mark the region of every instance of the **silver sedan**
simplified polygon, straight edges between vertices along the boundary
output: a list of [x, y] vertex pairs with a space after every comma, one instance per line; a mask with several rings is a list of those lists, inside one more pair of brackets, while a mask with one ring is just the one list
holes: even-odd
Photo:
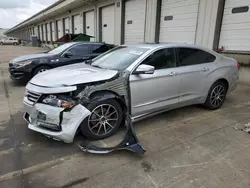
[[[133, 122], [134, 121], [168, 110], [194, 104], [202, 104], [206, 107], [213, 110], [220, 108], [226, 99], [226, 95], [236, 88], [239, 75], [239, 65], [236, 60], [221, 55], [211, 50], [192, 45], [168, 43], [170, 44], [153, 44], [123, 45], [113, 49], [101, 55], [90, 62], [62, 67], [42, 73], [36, 76], [28, 83], [24, 101], [26, 112], [24, 117], [29, 123], [29, 128], [56, 139], [62, 140], [66, 142], [72, 142], [77, 130], [80, 129], [85, 136], [94, 139], [100, 139], [105, 138], [115, 133], [123, 121], [125, 110], [129, 107]], [[128, 75], [121, 79], [123, 74]]]

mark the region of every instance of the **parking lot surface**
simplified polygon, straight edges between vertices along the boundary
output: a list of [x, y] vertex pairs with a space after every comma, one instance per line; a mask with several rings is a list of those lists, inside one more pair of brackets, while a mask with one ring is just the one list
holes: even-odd
[[226, 188], [250, 188], [250, 164], [249, 160], [250, 152], [250, 135], [241, 131], [235, 130], [234, 126], [241, 128], [250, 121], [250, 96], [250, 86], [240, 84], [235, 92], [229, 95], [225, 103], [221, 109], [216, 111], [210, 111], [198, 106], [192, 106], [164, 113], [136, 123], [134, 128], [141, 143], [147, 151], [144, 155], [138, 155], [123, 151], [105, 155], [94, 155], [81, 152], [76, 143], [83, 138], [79, 135], [74, 144], [67, 144], [52, 140], [27, 129], [27, 124], [22, 118], [22, 99], [25, 89], [24, 85], [17, 84], [10, 80], [7, 69], [9, 60], [19, 55], [47, 51], [44, 49], [19, 46], [0, 46], [0, 53], [0, 155], [0, 188], [42, 188], [47, 187], [51, 188], [58, 187], [90, 187], [97, 188], [105, 187], [112, 188], [116, 187], [157, 188]]

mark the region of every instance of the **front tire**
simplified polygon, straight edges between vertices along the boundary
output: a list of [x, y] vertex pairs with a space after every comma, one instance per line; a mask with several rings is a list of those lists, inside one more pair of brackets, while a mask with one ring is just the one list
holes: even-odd
[[98, 140], [106, 138], [112, 135], [117, 131], [121, 124], [123, 119], [123, 114], [122, 109], [120, 105], [116, 100], [112, 99], [108, 99], [106, 100], [100, 101], [89, 104], [87, 108], [89, 109], [91, 113], [90, 116], [85, 119], [82, 123], [80, 128], [83, 135], [84, 135], [90, 139], [94, 140]]
[[204, 106], [209, 109], [214, 110], [219, 109], [223, 104], [226, 98], [227, 91], [227, 87], [225, 83], [221, 81], [217, 81], [212, 85], [210, 89], [205, 103]]

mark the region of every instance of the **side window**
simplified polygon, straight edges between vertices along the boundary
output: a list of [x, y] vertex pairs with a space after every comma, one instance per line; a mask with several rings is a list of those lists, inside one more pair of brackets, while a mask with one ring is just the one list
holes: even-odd
[[8, 39], [12, 41], [13, 39], [14, 38], [10, 38]]
[[202, 50], [190, 48], [180, 48], [176, 51], [178, 52], [179, 66], [186, 66], [199, 64], [212, 62], [215, 61], [216, 57], [209, 53]]
[[80, 56], [85, 55], [89, 53], [89, 45], [83, 44], [75, 46], [68, 50], [68, 52], [72, 53], [74, 55]]
[[91, 53], [103, 53], [109, 50], [109, 47], [107, 45], [103, 44], [93, 44], [91, 47]]
[[155, 52], [146, 58], [142, 63], [143, 64], [150, 65], [155, 67], [155, 70], [164, 69], [169, 68], [176, 67], [175, 55], [174, 50], [173, 48], [165, 48], [167, 49], [162, 49]]

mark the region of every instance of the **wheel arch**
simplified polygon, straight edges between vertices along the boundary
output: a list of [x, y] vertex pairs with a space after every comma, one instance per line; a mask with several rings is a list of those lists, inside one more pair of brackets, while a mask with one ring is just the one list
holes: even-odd
[[39, 67], [46, 66], [50, 68], [51, 68], [53, 67], [47, 64], [39, 64], [33, 68], [32, 71], [31, 75], [34, 75], [35, 72]]
[[217, 82], [223, 82], [226, 86], [227, 92], [229, 88], [229, 81], [228, 80], [224, 78], [219, 78], [221, 79], [217, 79], [212, 85], [216, 83]]
[[89, 98], [90, 98], [91, 102], [92, 101], [98, 100], [97, 101], [109, 99], [114, 99], [119, 103], [123, 110], [127, 108], [124, 96], [121, 96], [117, 93], [113, 91], [107, 90], [99, 90], [101, 91], [96, 91], [91, 94]]
[[226, 86], [227, 92], [229, 88], [229, 81], [227, 79], [223, 78], [219, 78], [215, 80], [214, 80], [210, 86], [208, 86], [206, 92], [205, 91], [206, 94], [202, 99], [201, 101], [205, 101], [208, 95], [211, 88], [215, 83], [219, 82], [223, 82]]

